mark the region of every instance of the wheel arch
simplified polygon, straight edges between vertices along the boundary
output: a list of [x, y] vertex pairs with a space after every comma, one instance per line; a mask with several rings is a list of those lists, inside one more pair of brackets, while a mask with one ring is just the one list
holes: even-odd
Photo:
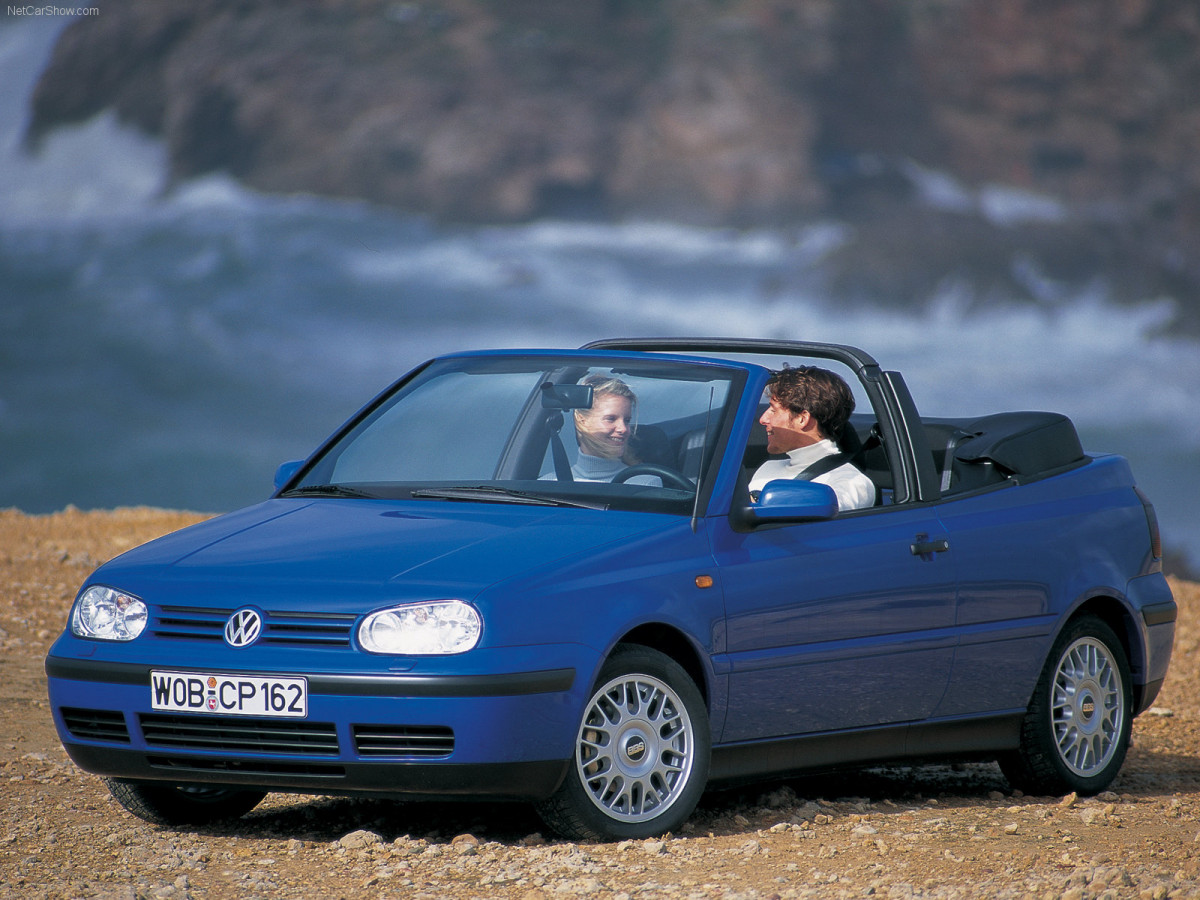
[[1064, 622], [1062, 628], [1066, 628], [1079, 619], [1089, 615], [1098, 618], [1112, 629], [1120, 641], [1131, 671], [1134, 709], [1140, 709], [1142, 692], [1145, 688], [1145, 648], [1133, 614], [1121, 601], [1111, 594], [1099, 594], [1086, 599]]
[[712, 708], [710, 684], [707, 670], [700, 653], [689, 638], [680, 630], [664, 623], [644, 623], [633, 628], [620, 637], [614, 646], [634, 644], [656, 650], [668, 656], [682, 667], [698, 688], [711, 715]]

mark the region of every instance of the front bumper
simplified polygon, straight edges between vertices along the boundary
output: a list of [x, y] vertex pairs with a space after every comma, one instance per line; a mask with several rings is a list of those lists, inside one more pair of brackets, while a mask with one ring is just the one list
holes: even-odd
[[569, 760], [552, 760], [522, 763], [473, 764], [421, 763], [409, 761], [340, 763], [299, 766], [242, 759], [216, 759], [211, 757], [151, 754], [141, 751], [64, 742], [64, 747], [75, 764], [92, 774], [132, 781], [164, 781], [173, 784], [236, 786], [280, 792], [348, 796], [382, 796], [400, 799], [478, 799], [533, 801], [547, 798], [557, 789], [567, 771]]
[[149, 673], [162, 665], [76, 658], [52, 652], [46, 662], [50, 700], [59, 737], [72, 760], [87, 772], [121, 779], [228, 785], [307, 793], [442, 797], [463, 796], [529, 800], [547, 797], [557, 788], [570, 762], [581, 700], [575, 666], [485, 674], [307, 674], [309, 710], [303, 720], [153, 710]]

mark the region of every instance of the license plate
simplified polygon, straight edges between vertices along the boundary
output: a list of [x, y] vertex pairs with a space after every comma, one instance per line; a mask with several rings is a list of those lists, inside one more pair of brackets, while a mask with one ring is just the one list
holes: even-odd
[[151, 671], [152, 709], [167, 711], [277, 717], [305, 717], [307, 713], [307, 683], [305, 678], [249, 676], [245, 675], [186, 673], [166, 671]]

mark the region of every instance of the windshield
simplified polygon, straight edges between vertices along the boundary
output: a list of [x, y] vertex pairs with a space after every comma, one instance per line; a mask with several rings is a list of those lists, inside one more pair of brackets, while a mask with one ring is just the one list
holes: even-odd
[[703, 487], [714, 456], [714, 448], [745, 373], [740, 369], [664, 360], [623, 360], [544, 356], [480, 356], [435, 361], [369, 411], [321, 455], [283, 495], [357, 496], [616, 508], [691, 514], [698, 485]]

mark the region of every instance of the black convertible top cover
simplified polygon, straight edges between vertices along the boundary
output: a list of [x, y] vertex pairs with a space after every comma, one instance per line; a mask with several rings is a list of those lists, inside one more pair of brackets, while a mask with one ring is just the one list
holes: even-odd
[[959, 442], [954, 453], [955, 460], [965, 463], [991, 463], [1013, 475], [1030, 476], [1062, 469], [1083, 462], [1086, 458], [1074, 425], [1069, 418], [1061, 414], [1046, 412], [1010, 412], [987, 416], [972, 422], [963, 429], [970, 435]]

